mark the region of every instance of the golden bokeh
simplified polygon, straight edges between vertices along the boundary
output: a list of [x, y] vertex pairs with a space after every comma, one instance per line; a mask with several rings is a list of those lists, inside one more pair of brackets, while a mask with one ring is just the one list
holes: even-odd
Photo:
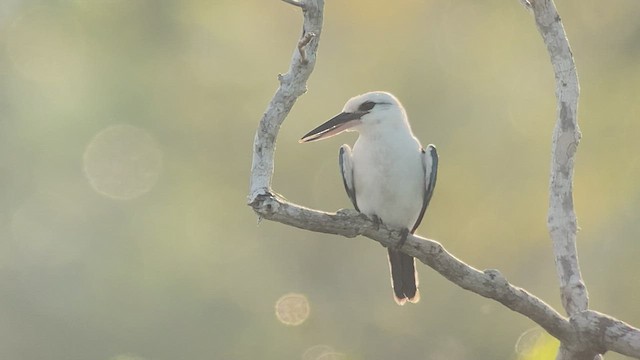
[[306, 296], [302, 294], [292, 293], [284, 295], [277, 300], [275, 306], [275, 313], [278, 320], [285, 325], [296, 326], [300, 325], [307, 320], [310, 314], [310, 305]]

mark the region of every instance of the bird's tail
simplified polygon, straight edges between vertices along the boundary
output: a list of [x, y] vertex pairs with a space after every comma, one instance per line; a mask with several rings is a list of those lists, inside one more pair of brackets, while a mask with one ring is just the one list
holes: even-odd
[[388, 252], [394, 298], [398, 305], [404, 305], [408, 301], [412, 303], [416, 303], [420, 300], [420, 296], [418, 288], [418, 276], [415, 267], [415, 259], [410, 256], [389, 247]]

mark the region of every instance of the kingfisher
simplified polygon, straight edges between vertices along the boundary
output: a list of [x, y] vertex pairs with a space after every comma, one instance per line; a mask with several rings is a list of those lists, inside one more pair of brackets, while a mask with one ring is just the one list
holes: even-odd
[[424, 148], [412, 132], [405, 109], [397, 98], [389, 92], [375, 91], [356, 96], [348, 100], [339, 114], [309, 132], [300, 139], [301, 144], [329, 138], [345, 131], [356, 131], [359, 135], [352, 149], [349, 145], [345, 144], [340, 147], [339, 164], [345, 190], [355, 209], [373, 219], [376, 223], [402, 229], [402, 237], [399, 245], [387, 249], [394, 298], [397, 304], [403, 305], [407, 302], [416, 303], [420, 300], [418, 275], [415, 268], [415, 258], [398, 251], [409, 233], [414, 234], [423, 218], [434, 191], [437, 177], [438, 157], [436, 147], [431, 144]]

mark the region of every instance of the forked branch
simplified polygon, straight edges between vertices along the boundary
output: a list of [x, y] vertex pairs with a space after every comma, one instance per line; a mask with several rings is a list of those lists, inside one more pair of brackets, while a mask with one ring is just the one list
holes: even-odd
[[[534, 321], [562, 343], [557, 359], [591, 359], [609, 350], [640, 359], [640, 330], [609, 316], [588, 310], [587, 293], [579, 271], [575, 246], [576, 223], [572, 197], [572, 180], [575, 151], [580, 137], [576, 119], [578, 86], [576, 70], [561, 22], [552, 0], [526, 0], [525, 5], [533, 10], [538, 28], [547, 46], [556, 75], [558, 103], [558, 121], [554, 131], [550, 190], [549, 229], [553, 240], [564, 308], [570, 317], [566, 318], [541, 300], [523, 289], [512, 285], [496, 270], [480, 271], [464, 263], [448, 252], [437, 242], [410, 234], [400, 250], [418, 259], [460, 287], [496, 301]], [[263, 116], [255, 135], [250, 189], [248, 199], [249, 204], [260, 217], [307, 230], [351, 237], [361, 235], [377, 241], [385, 246], [395, 246], [400, 239], [401, 231], [376, 224], [355, 210], [341, 210], [336, 213], [329, 213], [306, 208], [289, 202], [270, 189], [273, 174], [275, 145], [279, 129], [298, 97], [305, 93], [307, 81], [314, 67], [322, 26], [324, 0], [282, 0], [303, 9], [303, 31], [294, 51], [288, 73], [279, 76], [280, 85]]]

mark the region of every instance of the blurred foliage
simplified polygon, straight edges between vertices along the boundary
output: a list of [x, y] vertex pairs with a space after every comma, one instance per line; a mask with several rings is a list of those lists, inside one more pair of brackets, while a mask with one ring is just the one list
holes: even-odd
[[[398, 308], [392, 299], [384, 250], [371, 241], [316, 234], [265, 221], [258, 225], [246, 202], [253, 136], [258, 120], [277, 85], [276, 74], [285, 71], [300, 32], [300, 10], [279, 1], [185, 0], [1, 0], [0, 7], [0, 310], [1, 359], [308, 359], [314, 353], [313, 359], [517, 359], [516, 341], [533, 323], [493, 302], [462, 290], [421, 265], [422, 303]], [[306, 95], [301, 97], [280, 131], [274, 188], [292, 201], [326, 211], [350, 206], [337, 171], [337, 146], [355, 140], [353, 133], [315, 144], [298, 145], [297, 138], [341, 109], [348, 97], [375, 89], [394, 92], [406, 106], [415, 134], [425, 143], [437, 144], [441, 158], [438, 188], [419, 233], [440, 241], [455, 255], [478, 268], [498, 268], [512, 281], [560, 309], [555, 269], [545, 222], [551, 133], [555, 117], [553, 76], [546, 51], [530, 16], [517, 1], [411, 0], [398, 2], [328, 1], [318, 61]], [[640, 326], [638, 268], [640, 221], [640, 146], [636, 138], [640, 130], [640, 1], [628, 0], [613, 2], [556, 0], [575, 54], [582, 87], [579, 117], [583, 138], [576, 163], [575, 203], [581, 229], [579, 239], [580, 259], [593, 308]], [[276, 301], [288, 292], [306, 295], [308, 318], [299, 326], [286, 326], [276, 319]], [[552, 350], [535, 359], [554, 358]], [[611, 353], [606, 359], [623, 359]]]

